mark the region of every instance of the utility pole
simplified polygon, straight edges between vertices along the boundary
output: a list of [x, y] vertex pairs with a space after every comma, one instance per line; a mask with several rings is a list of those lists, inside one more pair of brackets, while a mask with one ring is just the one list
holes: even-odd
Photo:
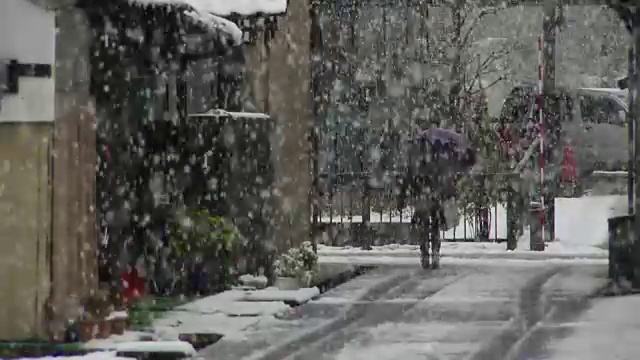
[[[638, 181], [640, 173], [640, 152], [640, 115], [638, 99], [640, 87], [640, 9], [636, 5], [636, 1], [630, 0], [607, 0], [607, 5], [616, 12], [630, 33], [628, 76], [620, 87], [629, 89], [629, 113], [628, 117], [630, 132], [629, 146], [632, 147], [629, 152], [630, 159], [629, 199], [634, 198], [635, 208], [630, 200], [629, 212], [633, 211], [632, 223], [629, 236], [632, 270], [629, 275], [633, 288], [640, 289], [640, 237], [640, 213], [639, 209], [640, 201], [638, 190], [640, 190], [640, 181]], [[611, 270], [622, 266], [627, 267], [615, 254], [610, 254], [610, 275], [615, 277]], [[626, 241], [614, 237], [611, 241]], [[635, 193], [631, 190], [635, 179]], [[623, 245], [625, 253], [630, 248]]]
[[639, 190], [640, 192], [640, 181], [638, 181], [640, 173], [639, 155], [640, 143], [640, 113], [639, 109], [638, 98], [640, 87], [640, 10], [636, 10], [631, 22], [632, 26], [631, 54], [629, 67], [630, 73], [633, 68], [633, 73], [629, 75], [629, 95], [632, 100], [633, 105], [630, 111], [630, 122], [633, 122], [635, 132], [633, 146], [633, 153], [635, 176], [635, 212], [631, 242], [632, 240], [633, 264], [633, 287], [640, 288], [640, 242], [638, 236], [640, 233], [640, 212], [638, 211], [640, 203]]
[[[555, 149], [559, 126], [560, 104], [559, 99], [556, 95], [556, 34], [562, 14], [562, 0], [545, 0], [543, 8], [543, 100], [543, 109], [544, 117], [543, 121], [545, 130], [544, 153], [544, 159], [540, 159], [547, 165], [555, 165], [554, 160], [558, 158], [550, 150]], [[557, 184], [556, 177], [558, 171], [545, 171], [546, 175], [544, 181], [543, 188], [545, 213], [546, 239], [551, 240], [555, 239], [555, 223], [554, 219], [555, 209], [554, 203]]]

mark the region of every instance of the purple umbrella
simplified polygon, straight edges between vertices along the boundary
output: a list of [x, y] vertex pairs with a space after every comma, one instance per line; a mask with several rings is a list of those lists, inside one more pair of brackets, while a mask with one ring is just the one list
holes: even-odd
[[459, 153], [464, 153], [470, 149], [470, 145], [465, 136], [455, 131], [449, 129], [439, 128], [431, 128], [429, 129], [420, 131], [416, 136], [416, 140], [426, 139], [432, 144], [439, 142], [443, 145], [450, 144], [452, 150], [453, 149]]
[[464, 135], [452, 130], [443, 128], [432, 128], [419, 131], [414, 140], [426, 140], [433, 145], [440, 143], [440, 149], [443, 149], [446, 144], [448, 148], [459, 155], [460, 164], [465, 168], [473, 166], [476, 161], [475, 150], [474, 152]]

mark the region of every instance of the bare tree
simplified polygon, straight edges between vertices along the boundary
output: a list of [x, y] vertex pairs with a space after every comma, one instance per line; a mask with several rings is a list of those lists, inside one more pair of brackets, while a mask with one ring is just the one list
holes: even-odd
[[499, 46], [479, 46], [478, 42], [489, 41], [488, 45], [494, 45], [490, 38], [480, 39], [477, 32], [484, 18], [489, 15], [495, 14], [499, 9], [494, 7], [483, 7], [474, 2], [466, 0], [444, 0], [439, 7], [432, 7], [432, 11], [438, 12], [445, 20], [439, 25], [436, 20], [431, 22], [430, 48], [433, 53], [433, 62], [434, 68], [439, 69], [442, 74], [442, 80], [446, 80], [447, 104], [447, 114], [450, 125], [460, 126], [464, 120], [465, 100], [478, 93], [482, 88], [487, 89], [504, 80], [506, 76], [498, 65], [511, 53], [505, 42]]

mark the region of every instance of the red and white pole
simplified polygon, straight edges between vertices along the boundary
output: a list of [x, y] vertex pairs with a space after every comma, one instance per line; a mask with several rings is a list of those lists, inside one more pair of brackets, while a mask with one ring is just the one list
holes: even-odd
[[546, 240], [545, 237], [545, 215], [546, 213], [544, 195], [544, 168], [545, 164], [544, 157], [545, 154], [544, 149], [544, 135], [545, 129], [543, 111], [543, 62], [543, 53], [544, 39], [542, 33], [538, 38], [538, 99], [539, 133], [540, 157], [539, 167], [540, 173], [540, 200], [543, 210], [541, 217], [542, 241], [544, 244]]

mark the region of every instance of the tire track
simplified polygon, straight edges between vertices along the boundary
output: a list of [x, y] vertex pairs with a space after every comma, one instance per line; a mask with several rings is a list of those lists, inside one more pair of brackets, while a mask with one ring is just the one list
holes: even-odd
[[419, 289], [417, 299], [422, 300], [434, 295], [446, 287], [466, 276], [470, 272], [447, 274], [442, 271], [429, 271], [419, 270], [415, 276], [391, 288], [387, 292], [375, 294], [366, 297], [364, 301], [372, 301], [368, 304], [356, 304], [339, 327], [335, 327], [325, 334], [317, 337], [296, 351], [288, 353], [284, 356], [266, 358], [262, 360], [318, 359], [318, 353], [330, 354], [340, 350], [348, 343], [359, 336], [358, 328], [365, 328], [396, 319], [402, 314], [417, 306], [421, 302], [406, 302], [375, 304], [376, 300], [386, 300], [390, 298], [402, 298], [402, 295], [415, 290], [426, 281], [430, 279], [441, 279], [449, 275], [449, 279], [441, 281], [426, 289]]
[[541, 300], [542, 288], [552, 277], [564, 269], [560, 266], [556, 266], [541, 273], [535, 276], [520, 290], [518, 298], [518, 305], [516, 313], [509, 325], [501, 333], [486, 344], [468, 358], [468, 360], [493, 360], [509, 358], [517, 346], [530, 330], [544, 318], [550, 309], [549, 304], [543, 305]]
[[[250, 359], [259, 360], [282, 360], [291, 354], [301, 350], [301, 349], [310, 345], [338, 330], [347, 326], [361, 316], [361, 312], [356, 304], [346, 310], [343, 315], [331, 320], [324, 326], [318, 329], [306, 333], [292, 341], [282, 344], [271, 350], [266, 350], [264, 354], [258, 357], [254, 356]], [[372, 288], [363, 296], [363, 300], [379, 297], [411, 280], [418, 271], [408, 269], [399, 274], [379, 283]]]

